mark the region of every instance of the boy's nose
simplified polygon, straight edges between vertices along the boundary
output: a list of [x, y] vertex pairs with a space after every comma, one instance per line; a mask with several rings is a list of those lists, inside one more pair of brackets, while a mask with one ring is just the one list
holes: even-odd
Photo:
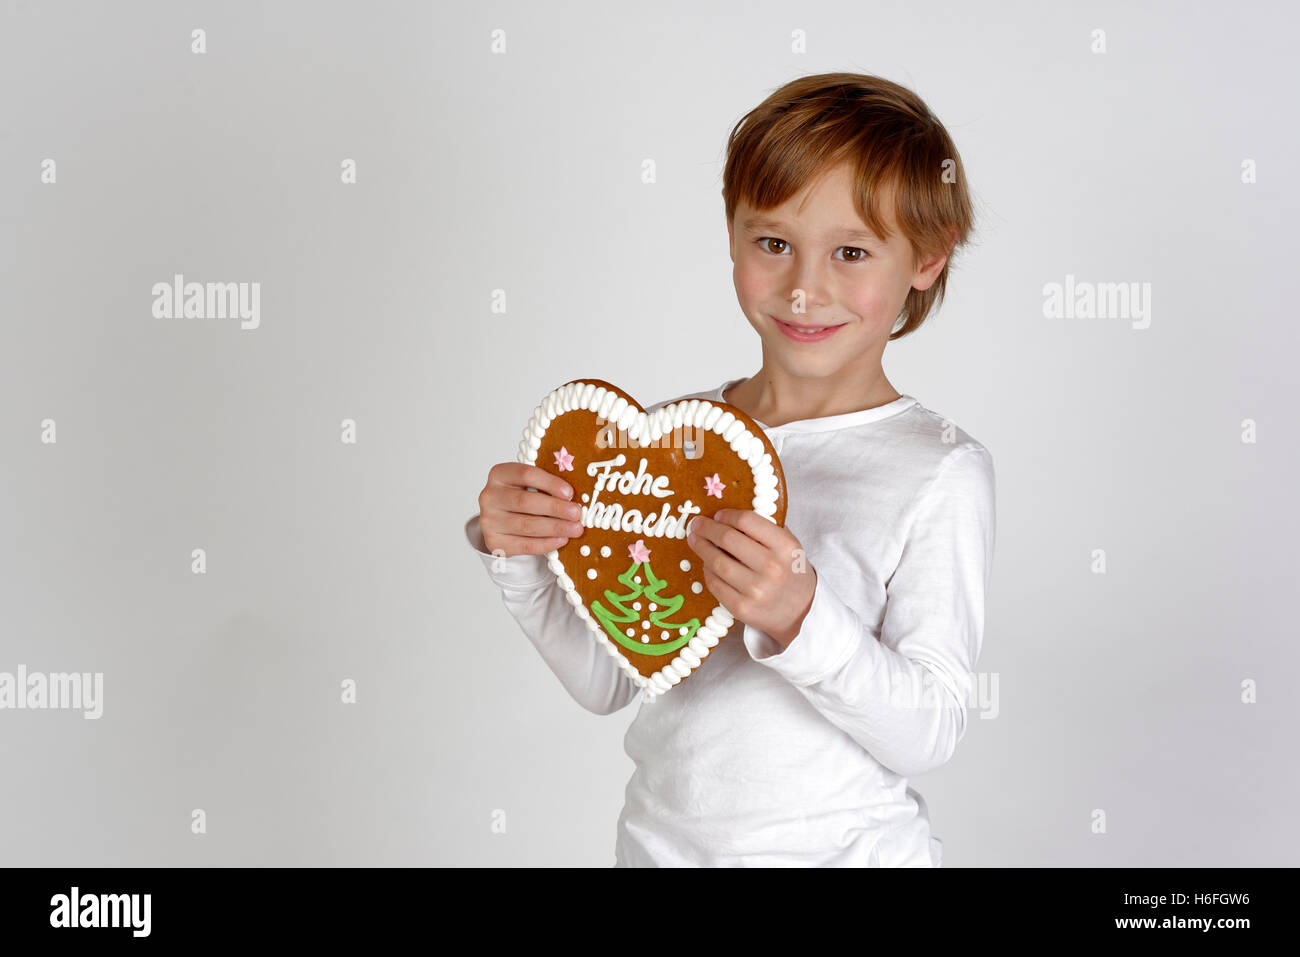
[[827, 291], [827, 277], [822, 269], [814, 263], [796, 265], [795, 284], [788, 298], [792, 306], [802, 299], [805, 312], [811, 312], [816, 308], [823, 308], [829, 304], [829, 297]]

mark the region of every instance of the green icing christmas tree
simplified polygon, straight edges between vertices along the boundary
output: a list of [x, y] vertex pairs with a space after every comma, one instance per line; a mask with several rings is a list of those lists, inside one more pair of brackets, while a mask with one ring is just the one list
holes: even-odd
[[[610, 637], [629, 650], [646, 655], [665, 655], [676, 651], [688, 643], [698, 630], [700, 620], [693, 618], [686, 622], [675, 622], [670, 620], [681, 608], [685, 600], [683, 595], [665, 596], [660, 593], [667, 583], [653, 572], [648, 559], [649, 552], [639, 540], [637, 546], [632, 546], [633, 564], [616, 579], [629, 590], [623, 595], [608, 589], [604, 591], [605, 599], [614, 610], [608, 609], [598, 600], [592, 602], [591, 611]], [[641, 612], [630, 607], [631, 603], [642, 597], [660, 607], [649, 613], [650, 629], [636, 628], [641, 623]], [[641, 632], [660, 632], [666, 630], [675, 636], [670, 640], [641, 641]], [[646, 580], [645, 586], [636, 581], [638, 569], [643, 570]], [[633, 626], [634, 636], [627, 636], [625, 628], [628, 624]], [[638, 547], [645, 558], [639, 562], [636, 557]]]
[[698, 619], [692, 619], [686, 623], [665, 620], [678, 613], [686, 599], [681, 594], [666, 597], [660, 594], [660, 590], [667, 584], [664, 580], [657, 578], [646, 561], [645, 566], [646, 575], [650, 586], [646, 588], [644, 593], [647, 599], [659, 606], [657, 610], [649, 613], [649, 619], [652, 624], [651, 630], [657, 628], [666, 629], [674, 633], [683, 626], [689, 629], [687, 639], [698, 629]]

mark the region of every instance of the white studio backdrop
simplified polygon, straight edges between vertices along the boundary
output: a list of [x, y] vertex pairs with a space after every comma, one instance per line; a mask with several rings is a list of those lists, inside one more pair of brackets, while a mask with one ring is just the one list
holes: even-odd
[[[760, 349], [734, 298], [720, 188], [726, 133], [774, 88], [798, 75], [841, 70], [881, 74], [920, 93], [956, 139], [978, 203], [978, 235], [951, 275], [948, 300], [921, 332], [886, 348], [890, 382], [975, 435], [995, 456], [999, 528], [979, 674], [988, 693], [950, 764], [918, 780], [948, 865], [1294, 866], [1300, 829], [1287, 682], [1299, 663], [1294, 631], [1297, 324], [1291, 288], [1298, 138], [1289, 107], [1296, 11], [1285, 3], [686, 3], [7, 3], [0, 32], [0, 256], [4, 295], [0, 373], [0, 672], [101, 675], [98, 717], [70, 709], [0, 709], [0, 865], [609, 865], [629, 762], [620, 745], [633, 709], [602, 719], [575, 706], [513, 623], [462, 532], [492, 463], [513, 459], [520, 432], [542, 395], [573, 377], [605, 377], [649, 404], [756, 372]], [[236, 283], [246, 313], [202, 320], [159, 307], [156, 284]], [[1133, 284], [1132, 315], [1054, 315], [1048, 289]]]

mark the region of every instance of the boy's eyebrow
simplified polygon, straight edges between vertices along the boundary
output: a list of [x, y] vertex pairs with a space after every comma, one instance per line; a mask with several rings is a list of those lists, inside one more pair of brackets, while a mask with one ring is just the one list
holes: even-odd
[[[861, 227], [843, 226], [835, 226], [828, 231], [827, 236], [840, 236], [880, 241], [879, 237], [869, 230]], [[743, 228], [747, 231], [751, 231], [759, 229], [781, 232], [789, 231], [788, 225], [779, 221], [767, 218], [747, 219]]]

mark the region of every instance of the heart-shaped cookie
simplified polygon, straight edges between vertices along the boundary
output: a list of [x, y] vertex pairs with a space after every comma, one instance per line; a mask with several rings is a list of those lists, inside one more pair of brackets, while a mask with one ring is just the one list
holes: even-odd
[[565, 383], [542, 399], [524, 432], [517, 459], [561, 477], [576, 490], [574, 500], [582, 505], [583, 534], [548, 554], [548, 562], [573, 608], [621, 667], [649, 696], [665, 692], [691, 674], [734, 624], [733, 617], [705, 587], [702, 562], [685, 538], [693, 518], [726, 508], [749, 509], [782, 526], [786, 509], [785, 479], [775, 449], [755, 421], [731, 404], [701, 399], [682, 400], [648, 414], [629, 394], [604, 380], [588, 379]]

